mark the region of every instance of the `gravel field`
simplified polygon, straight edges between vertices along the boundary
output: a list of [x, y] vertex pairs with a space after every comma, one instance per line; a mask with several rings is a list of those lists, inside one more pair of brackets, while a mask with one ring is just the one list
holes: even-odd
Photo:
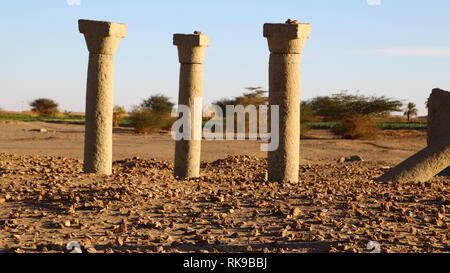
[[1, 153], [0, 161], [0, 252], [65, 252], [67, 242], [74, 241], [81, 243], [83, 251], [92, 252], [332, 252], [367, 252], [366, 246], [369, 241], [379, 241], [383, 252], [450, 252], [449, 196], [450, 182], [448, 178], [437, 178], [429, 183], [381, 184], [373, 180], [393, 164], [378, 162], [357, 162], [322, 164], [302, 164], [300, 178], [302, 182], [298, 185], [270, 183], [265, 180], [266, 160], [251, 156], [232, 156], [202, 164], [202, 178], [195, 180], [181, 181], [172, 176], [173, 167], [170, 161], [147, 160], [134, 158], [114, 162], [114, 175], [106, 177], [83, 174], [81, 160], [61, 157], [16, 155]]

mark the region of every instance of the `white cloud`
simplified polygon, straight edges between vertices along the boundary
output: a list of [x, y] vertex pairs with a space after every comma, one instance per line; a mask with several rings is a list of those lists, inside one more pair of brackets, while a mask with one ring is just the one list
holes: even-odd
[[77, 6], [81, 5], [81, 0], [66, 0], [67, 4], [71, 6], [75, 5], [79, 5]]
[[392, 48], [380, 49], [364, 50], [352, 51], [351, 54], [370, 55], [393, 56], [450, 56], [450, 47], [437, 47], [433, 48]]
[[380, 6], [381, 4], [381, 0], [366, 0], [368, 5], [371, 6]]

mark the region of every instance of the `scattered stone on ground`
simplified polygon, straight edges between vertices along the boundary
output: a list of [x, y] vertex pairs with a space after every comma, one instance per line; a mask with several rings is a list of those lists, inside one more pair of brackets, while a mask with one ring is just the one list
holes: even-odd
[[353, 155], [355, 156], [345, 157], [341, 157], [337, 162], [337, 163], [354, 162], [361, 162], [365, 160], [360, 156], [358, 155]]
[[39, 128], [41, 129], [31, 129], [28, 131], [33, 132], [47, 133], [48, 131], [48, 130], [44, 128]]
[[379, 241], [383, 252], [450, 252], [450, 224], [449, 219], [450, 197], [450, 180], [445, 177], [438, 177], [427, 183], [377, 183], [373, 179], [383, 174], [388, 163], [352, 162], [345, 164], [309, 164], [300, 166], [300, 185], [269, 183], [265, 175], [267, 165], [266, 160], [247, 156], [231, 156], [225, 159], [202, 163], [202, 178], [180, 181], [173, 178], [173, 166], [171, 162], [133, 158], [114, 162], [114, 175], [102, 176], [82, 174], [82, 161], [63, 157], [0, 155], [0, 252], [67, 252], [66, 245], [70, 242], [78, 242], [85, 253], [171, 252], [367, 252], [366, 247], [369, 241]]

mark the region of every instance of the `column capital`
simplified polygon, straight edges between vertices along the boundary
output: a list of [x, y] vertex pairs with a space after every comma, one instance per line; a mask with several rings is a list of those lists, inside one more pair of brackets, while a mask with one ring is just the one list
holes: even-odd
[[195, 64], [199, 64], [203, 63], [205, 52], [205, 48], [209, 46], [210, 43], [208, 35], [202, 34], [196, 31], [194, 34], [174, 34], [173, 39], [173, 45], [178, 46], [179, 60], [180, 63]]
[[126, 37], [126, 33], [127, 25], [125, 24], [115, 23], [102, 21], [86, 20], [78, 20], [80, 33], [84, 34], [89, 52], [94, 54], [98, 54], [113, 55], [117, 49], [120, 39]]
[[269, 49], [271, 53], [288, 54], [300, 54], [303, 49], [305, 41], [310, 36], [311, 32], [311, 25], [288, 20], [289, 23], [278, 23], [276, 24], [272, 23], [268, 23], [264, 24], [264, 37], [268, 38]]

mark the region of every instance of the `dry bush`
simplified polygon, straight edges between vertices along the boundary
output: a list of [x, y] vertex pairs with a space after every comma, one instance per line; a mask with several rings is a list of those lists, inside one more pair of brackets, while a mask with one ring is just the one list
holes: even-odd
[[5, 116], [22, 117], [20, 116], [38, 117], [39, 115], [38, 113], [30, 111], [17, 112], [13, 111], [0, 111], [0, 115]]
[[161, 130], [166, 131], [171, 131], [172, 129], [173, 123], [178, 119], [167, 114], [164, 119], [165, 119], [164, 123], [161, 128]]
[[40, 114], [33, 111], [24, 111], [22, 112], [21, 112], [17, 115], [23, 116], [27, 116], [36, 117], [40, 116], [38, 115]]
[[58, 104], [52, 100], [50, 99], [44, 98], [40, 98], [35, 100], [29, 105], [32, 107], [32, 111], [42, 116], [51, 116], [55, 115], [58, 111]]
[[115, 128], [120, 127], [120, 124], [125, 117], [126, 113], [125, 109], [123, 107], [119, 106], [115, 106], [113, 110], [113, 127]]
[[52, 116], [56, 118], [66, 118], [70, 116], [70, 113], [60, 112], [55, 112]]
[[174, 119], [167, 113], [161, 113], [157, 112], [144, 108], [137, 108], [130, 113], [130, 117], [131, 121], [136, 133], [143, 134], [147, 134], [157, 132], [161, 130], [170, 130]]
[[378, 127], [378, 122], [374, 117], [370, 116], [360, 115], [355, 116], [347, 117], [342, 120], [341, 124], [333, 129], [333, 133], [338, 136], [344, 139], [373, 139], [377, 137], [380, 133], [380, 129]]

